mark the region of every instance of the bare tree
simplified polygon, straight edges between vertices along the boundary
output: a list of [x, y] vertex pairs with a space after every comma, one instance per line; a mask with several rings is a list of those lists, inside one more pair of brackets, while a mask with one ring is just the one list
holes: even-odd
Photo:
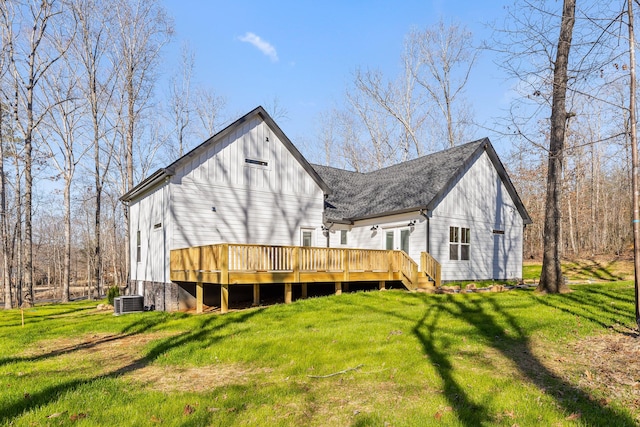
[[79, 31], [73, 51], [80, 65], [80, 72], [82, 94], [88, 105], [88, 114], [90, 118], [93, 147], [93, 161], [92, 174], [94, 179], [95, 201], [93, 241], [93, 257], [94, 266], [93, 275], [96, 280], [97, 294], [102, 295], [102, 252], [101, 247], [102, 197], [104, 185], [114, 153], [114, 141], [107, 137], [111, 130], [107, 117], [117, 82], [114, 64], [107, 60], [108, 51], [112, 46], [112, 38], [108, 28], [114, 24], [114, 16], [111, 5], [114, 3], [94, 0], [75, 0], [72, 4], [73, 16]]
[[[119, 71], [120, 98], [119, 103], [123, 109], [118, 115], [121, 120], [118, 126], [124, 141], [124, 174], [122, 178], [122, 194], [134, 187], [134, 143], [142, 117], [142, 113], [148, 106], [155, 80], [155, 72], [162, 48], [169, 40], [173, 32], [172, 24], [158, 0], [116, 0], [115, 9], [117, 22], [113, 39], [115, 48], [113, 62], [120, 64]], [[124, 212], [127, 225], [125, 241], [129, 242], [129, 218], [127, 208]], [[127, 259], [129, 258], [130, 248], [127, 243], [126, 248]]]
[[12, 300], [11, 285], [9, 268], [9, 229], [7, 207], [7, 188], [5, 174], [5, 139], [12, 137], [8, 135], [10, 116], [8, 98], [5, 92], [5, 84], [7, 81], [8, 72], [7, 65], [7, 56], [13, 44], [13, 33], [11, 24], [10, 10], [6, 7], [0, 7], [0, 44], [2, 48], [0, 51], [0, 94], [3, 94], [0, 98], [0, 225], [2, 256], [2, 276], [4, 296], [4, 309], [12, 309]]
[[628, 28], [629, 58], [630, 62], [629, 67], [629, 75], [630, 79], [629, 90], [630, 94], [629, 99], [629, 112], [630, 134], [632, 161], [632, 195], [633, 217], [634, 263], [635, 314], [637, 326], [640, 328], [640, 222], [640, 177], [637, 141], [636, 106], [636, 64], [635, 57], [636, 43], [634, 27], [633, 0], [627, 0], [628, 6]]
[[194, 109], [199, 121], [199, 127], [201, 130], [199, 134], [202, 139], [208, 138], [216, 133], [222, 122], [221, 116], [226, 105], [226, 101], [224, 97], [217, 95], [213, 89], [206, 87], [200, 87], [195, 89], [194, 104]]
[[445, 123], [445, 136], [448, 146], [452, 147], [458, 142], [465, 139], [470, 118], [468, 109], [462, 101], [463, 93], [476, 60], [478, 50], [472, 47], [473, 35], [462, 25], [454, 23], [447, 26], [442, 19], [435, 27], [426, 29], [422, 31], [415, 29], [410, 32], [407, 41], [409, 55], [415, 58], [415, 65], [412, 69], [417, 83], [425, 90], [431, 102], [436, 106], [440, 113], [435, 122]]
[[74, 68], [66, 56], [57, 67], [52, 67], [52, 72], [44, 77], [43, 91], [45, 96], [49, 99], [48, 104], [55, 106], [48, 110], [43, 125], [39, 130], [48, 152], [48, 156], [62, 177], [64, 182], [63, 192], [64, 208], [64, 250], [62, 296], [62, 302], [68, 302], [70, 298], [71, 261], [72, 239], [71, 223], [72, 219], [71, 190], [77, 164], [91, 146], [86, 144], [82, 147], [77, 141], [79, 136], [81, 115], [84, 107], [78, 86], [78, 75], [70, 71]]
[[563, 279], [559, 249], [560, 239], [560, 234], [562, 171], [566, 127], [571, 115], [566, 109], [566, 102], [569, 56], [575, 19], [575, 0], [564, 0], [560, 33], [557, 45], [556, 58], [553, 67], [553, 87], [547, 184], [544, 235], [543, 263], [540, 281], [537, 290], [543, 292], [553, 293], [566, 292], [568, 288]]
[[[33, 296], [33, 257], [32, 236], [33, 192], [33, 177], [34, 135], [49, 106], [38, 104], [39, 85], [51, 66], [63, 55], [68, 45], [62, 49], [52, 48], [56, 43], [54, 29], [64, 27], [60, 23], [64, 18], [64, 8], [59, 0], [45, 0], [26, 4], [17, 3], [16, 9], [21, 15], [21, 20], [26, 23], [21, 30], [27, 33], [17, 39], [9, 52], [9, 65], [14, 77], [17, 102], [14, 106], [14, 119], [23, 140], [24, 174], [25, 178], [24, 201], [24, 279], [29, 293]], [[12, 2], [6, 1], [5, 7]], [[66, 34], [66, 40], [71, 38]]]
[[182, 157], [184, 153], [185, 138], [190, 124], [192, 109], [191, 88], [192, 90], [191, 80], [195, 62], [195, 58], [193, 53], [185, 43], [181, 50], [181, 59], [179, 68], [175, 74], [170, 78], [169, 87], [169, 109], [168, 113], [173, 123], [175, 138], [178, 148], [176, 158]]

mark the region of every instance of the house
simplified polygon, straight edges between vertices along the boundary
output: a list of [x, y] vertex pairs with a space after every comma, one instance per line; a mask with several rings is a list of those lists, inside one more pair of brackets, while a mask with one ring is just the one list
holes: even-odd
[[130, 229], [130, 291], [145, 296], [145, 304], [171, 311], [209, 303], [227, 308], [230, 285], [253, 285], [254, 301], [259, 301], [260, 284], [284, 284], [285, 300], [291, 300], [292, 285], [301, 285], [301, 295], [306, 295], [307, 283], [334, 282], [338, 293], [347, 282], [376, 281], [383, 287], [386, 281], [398, 281], [411, 288], [445, 280], [517, 279], [522, 277], [523, 230], [530, 218], [493, 147], [486, 138], [369, 173], [358, 173], [309, 163], [261, 106], [257, 107], [167, 167], [157, 171], [120, 198], [129, 207]]

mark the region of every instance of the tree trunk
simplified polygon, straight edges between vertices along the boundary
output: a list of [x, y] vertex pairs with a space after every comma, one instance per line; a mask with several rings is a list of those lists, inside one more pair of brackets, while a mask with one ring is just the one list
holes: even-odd
[[561, 216], [562, 166], [564, 152], [565, 132], [568, 116], [566, 109], [566, 96], [568, 76], [568, 60], [571, 46], [572, 34], [575, 21], [575, 0], [564, 0], [561, 25], [554, 68], [551, 120], [550, 146], [549, 150], [548, 167], [543, 246], [543, 263], [540, 281], [537, 289], [539, 292], [552, 293], [568, 292], [569, 290], [563, 279], [561, 265], [559, 246], [561, 242], [560, 228]]
[[12, 309], [11, 288], [11, 284], [9, 274], [9, 257], [8, 236], [6, 200], [5, 171], [4, 173], [4, 137], [2, 132], [4, 123], [4, 106], [0, 101], [0, 227], [2, 251], [2, 267], [4, 290], [4, 309]]
[[69, 180], [65, 182], [64, 193], [64, 203], [65, 207], [64, 222], [64, 259], [63, 272], [62, 295], [62, 302], [70, 302], [70, 281], [71, 259], [71, 215], [70, 192], [71, 183]]
[[637, 324], [640, 329], [640, 220], [640, 209], [639, 205], [640, 197], [639, 178], [638, 173], [639, 163], [637, 141], [636, 116], [636, 105], [635, 44], [634, 26], [633, 1], [628, 1], [629, 37], [630, 73], [630, 96], [629, 100], [630, 104], [629, 109], [630, 137], [632, 161], [632, 192], [634, 260], [635, 315]]

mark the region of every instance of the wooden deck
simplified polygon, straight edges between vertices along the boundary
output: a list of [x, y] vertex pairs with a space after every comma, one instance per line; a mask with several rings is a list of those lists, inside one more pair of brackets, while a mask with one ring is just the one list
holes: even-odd
[[440, 265], [426, 252], [421, 253], [421, 269], [406, 253], [399, 251], [310, 247], [239, 244], [228, 244], [227, 243], [172, 250], [170, 256], [170, 279], [174, 282], [189, 282], [196, 283], [196, 312], [202, 312], [204, 291], [203, 284], [221, 284], [221, 310], [224, 314], [228, 309], [229, 285], [246, 284], [254, 284], [254, 302], [259, 301], [260, 285], [280, 283], [285, 285], [285, 302], [291, 302], [291, 284], [302, 284], [303, 296], [306, 296], [306, 283], [334, 282], [337, 294], [341, 292], [343, 283], [372, 281], [379, 283], [379, 288], [384, 289], [386, 281], [399, 281], [409, 290], [433, 286], [440, 286]]

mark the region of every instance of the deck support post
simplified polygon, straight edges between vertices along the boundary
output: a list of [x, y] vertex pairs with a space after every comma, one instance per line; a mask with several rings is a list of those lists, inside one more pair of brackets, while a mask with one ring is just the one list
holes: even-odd
[[308, 287], [307, 283], [301, 283], [301, 297], [302, 299], [306, 299], [308, 296]]
[[221, 314], [228, 313], [229, 291], [229, 244], [224, 244], [221, 246], [220, 269], [221, 270], [220, 277], [221, 283], [220, 308]]
[[258, 284], [254, 284], [253, 287], [253, 306], [259, 306], [260, 304], [260, 285]]
[[292, 301], [292, 284], [290, 283], [285, 283], [284, 297], [285, 303], [286, 304], [290, 304]]
[[386, 288], [386, 281], [380, 281], [379, 284], [379, 290], [385, 290]]
[[201, 282], [197, 282], [196, 285], [196, 313], [203, 313], [203, 283]]
[[228, 311], [229, 289], [229, 285], [227, 284], [221, 284], [221, 304], [220, 309], [222, 314], [227, 313]]
[[342, 293], [342, 282], [335, 282], [335, 294], [337, 295], [341, 295]]

